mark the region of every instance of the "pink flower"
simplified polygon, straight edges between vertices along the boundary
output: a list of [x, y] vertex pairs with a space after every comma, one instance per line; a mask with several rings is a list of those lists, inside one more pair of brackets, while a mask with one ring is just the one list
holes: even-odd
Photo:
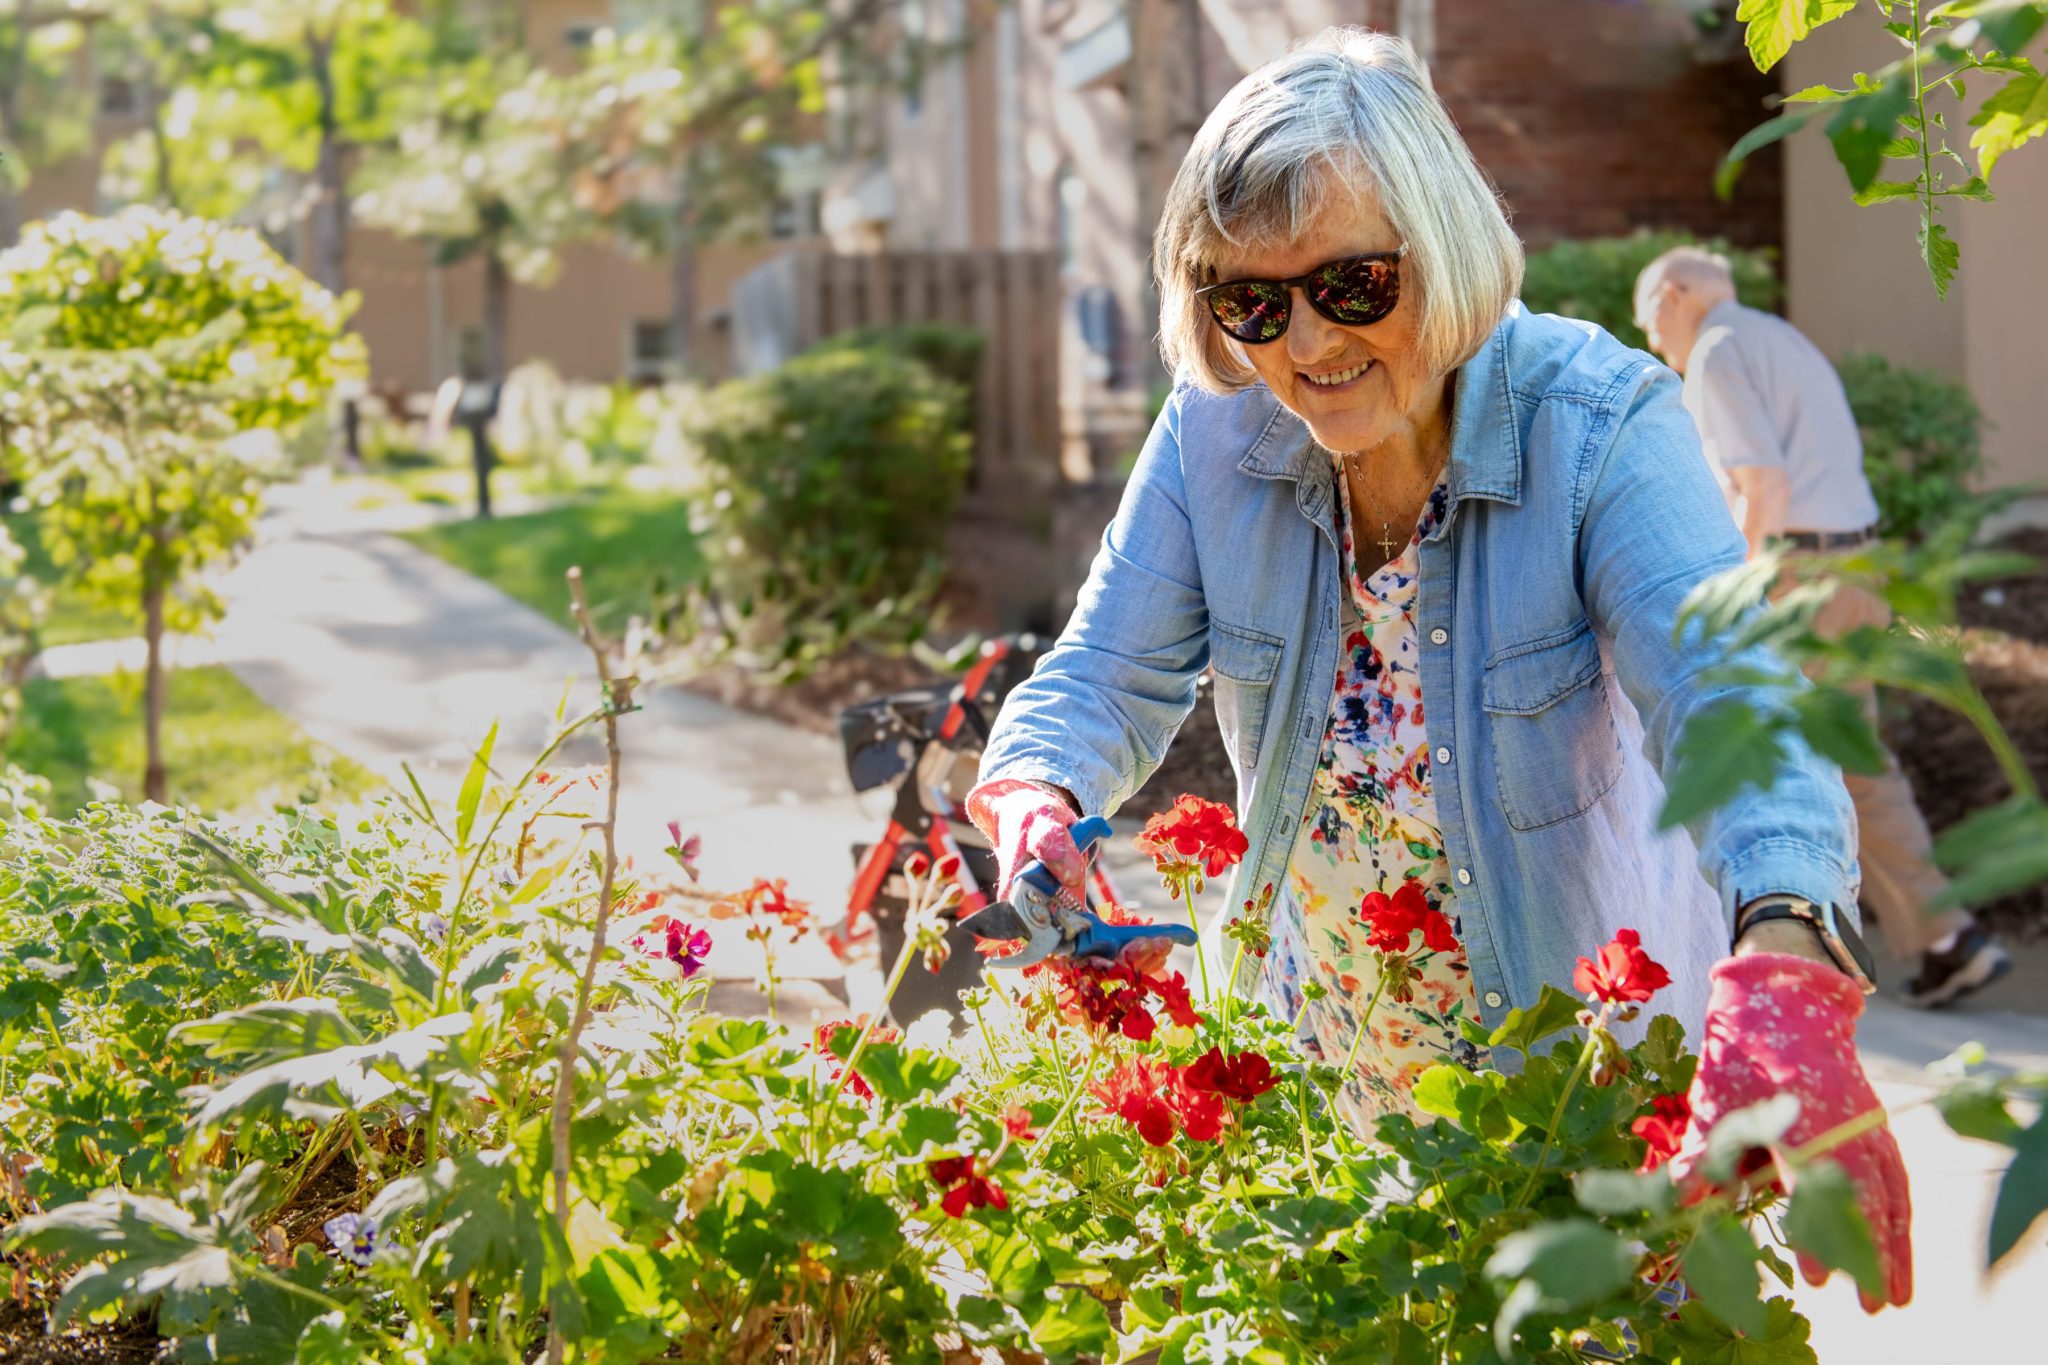
[[1617, 931], [1614, 940], [1601, 948], [1595, 958], [1579, 957], [1574, 976], [1574, 989], [1580, 993], [1608, 1003], [1640, 1003], [1649, 1001], [1656, 991], [1671, 984], [1667, 970], [1642, 951], [1637, 931], [1625, 928]]

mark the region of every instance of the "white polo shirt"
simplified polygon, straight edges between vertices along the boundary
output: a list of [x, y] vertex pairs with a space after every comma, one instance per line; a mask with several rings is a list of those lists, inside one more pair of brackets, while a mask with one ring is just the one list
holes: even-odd
[[1860, 435], [1836, 369], [1814, 344], [1784, 319], [1729, 301], [1710, 309], [1688, 359], [1682, 400], [1698, 425], [1707, 457], [1732, 505], [1735, 498], [1728, 471], [1744, 467], [1782, 468], [1791, 487], [1784, 528], [1790, 532], [1850, 532], [1875, 525], [1879, 513], [1863, 470]]

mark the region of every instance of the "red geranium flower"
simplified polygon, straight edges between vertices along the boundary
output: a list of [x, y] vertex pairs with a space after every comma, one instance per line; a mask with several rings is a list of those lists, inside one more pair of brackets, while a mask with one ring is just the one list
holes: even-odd
[[1224, 1098], [1213, 1091], [1201, 1088], [1189, 1076], [1188, 1068], [1173, 1071], [1170, 1081], [1169, 1102], [1187, 1137], [1192, 1141], [1211, 1142], [1221, 1137], [1226, 1117]]
[[1090, 1090], [1104, 1105], [1104, 1113], [1117, 1116], [1132, 1124], [1145, 1142], [1153, 1147], [1164, 1147], [1172, 1141], [1176, 1126], [1176, 1111], [1167, 1103], [1165, 1092], [1171, 1080], [1170, 1069], [1145, 1057], [1124, 1061], [1103, 1080], [1091, 1084]]
[[1407, 953], [1413, 932], [1425, 928], [1427, 919], [1433, 912], [1419, 883], [1405, 880], [1391, 897], [1380, 891], [1368, 892], [1362, 900], [1358, 915], [1368, 926], [1368, 945], [1378, 951], [1391, 954]]
[[1219, 1047], [1213, 1047], [1183, 1069], [1187, 1083], [1195, 1089], [1219, 1095], [1239, 1103], [1249, 1103], [1280, 1083], [1266, 1057], [1256, 1053], [1242, 1053], [1226, 1056]]
[[788, 897], [786, 879], [757, 879], [744, 894], [744, 909], [749, 913], [777, 919], [794, 933], [801, 930], [807, 921], [809, 913], [808, 903]]
[[1439, 910], [1431, 909], [1426, 913], [1422, 927], [1425, 948], [1437, 952], [1455, 952], [1459, 945], [1449, 918]]
[[1653, 1112], [1634, 1119], [1630, 1131], [1647, 1142], [1648, 1150], [1640, 1170], [1646, 1172], [1662, 1166], [1677, 1154], [1690, 1121], [1691, 1111], [1688, 1097], [1682, 1093], [1657, 1095], [1653, 1101]]
[[1091, 962], [1059, 963], [1055, 970], [1062, 984], [1061, 1011], [1066, 1017], [1079, 1019], [1092, 1029], [1118, 1033], [1137, 1042], [1150, 1041], [1157, 1024], [1145, 1006], [1147, 980], [1133, 968], [1121, 962], [1103, 963]]
[[1031, 1110], [1026, 1106], [1017, 1103], [1005, 1110], [1002, 1116], [1003, 1125], [1011, 1139], [1021, 1142], [1036, 1141], [1041, 1135], [1040, 1131], [1034, 1128]]
[[1153, 857], [1161, 873], [1176, 873], [1198, 863], [1206, 877], [1213, 878], [1240, 861], [1249, 847], [1247, 839], [1236, 823], [1235, 813], [1226, 805], [1183, 793], [1169, 810], [1153, 815], [1134, 844], [1139, 851]]
[[1149, 977], [1144, 978], [1145, 987], [1159, 1000], [1162, 1009], [1173, 1023], [1182, 1027], [1196, 1027], [1202, 1020], [1202, 1016], [1194, 1009], [1188, 985], [1182, 973], [1175, 971], [1171, 978]]
[[1007, 1209], [1007, 1200], [1003, 1190], [990, 1179], [977, 1173], [978, 1159], [973, 1156], [936, 1159], [928, 1163], [928, 1170], [934, 1182], [945, 1188], [941, 1203], [945, 1213], [954, 1218], [964, 1217], [969, 1208], [990, 1207], [1000, 1210]]
[[1647, 1003], [1657, 990], [1670, 984], [1669, 972], [1641, 950], [1638, 931], [1625, 928], [1617, 931], [1614, 940], [1601, 948], [1595, 958], [1579, 957], [1574, 976], [1574, 990], [1608, 1003]]

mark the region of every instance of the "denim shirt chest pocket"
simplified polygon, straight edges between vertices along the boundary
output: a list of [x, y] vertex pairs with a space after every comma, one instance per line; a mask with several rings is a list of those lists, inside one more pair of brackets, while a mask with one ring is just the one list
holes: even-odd
[[1626, 762], [1610, 703], [1599, 644], [1589, 622], [1582, 620], [1558, 632], [1495, 651], [1484, 664], [1482, 699], [1490, 733], [1501, 809], [1511, 827], [1521, 832], [1564, 822], [1589, 810], [1617, 781]]
[[1260, 631], [1228, 623], [1211, 616], [1209, 637], [1210, 661], [1214, 674], [1214, 708], [1221, 736], [1244, 784], [1249, 782], [1257, 770], [1262, 738], [1270, 708], [1271, 696], [1285, 641]]

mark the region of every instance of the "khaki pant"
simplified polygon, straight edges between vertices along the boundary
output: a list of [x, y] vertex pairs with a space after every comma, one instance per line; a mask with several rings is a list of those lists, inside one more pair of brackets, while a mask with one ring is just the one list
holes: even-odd
[[[1939, 939], [1972, 923], [1971, 914], [1959, 908], [1928, 914], [1925, 906], [1948, 886], [1945, 877], [1931, 865], [1931, 837], [1912, 792], [1894, 757], [1886, 750], [1884, 772], [1874, 776], [1844, 772], [1843, 777], [1857, 815], [1863, 904], [1877, 919], [1890, 953], [1902, 959], [1917, 956]], [[1835, 639], [1859, 627], [1889, 625], [1892, 614], [1883, 599], [1858, 585], [1843, 584], [1815, 616], [1815, 633], [1826, 639]], [[1877, 705], [1873, 688], [1859, 687], [1867, 716], [1875, 726]]]

